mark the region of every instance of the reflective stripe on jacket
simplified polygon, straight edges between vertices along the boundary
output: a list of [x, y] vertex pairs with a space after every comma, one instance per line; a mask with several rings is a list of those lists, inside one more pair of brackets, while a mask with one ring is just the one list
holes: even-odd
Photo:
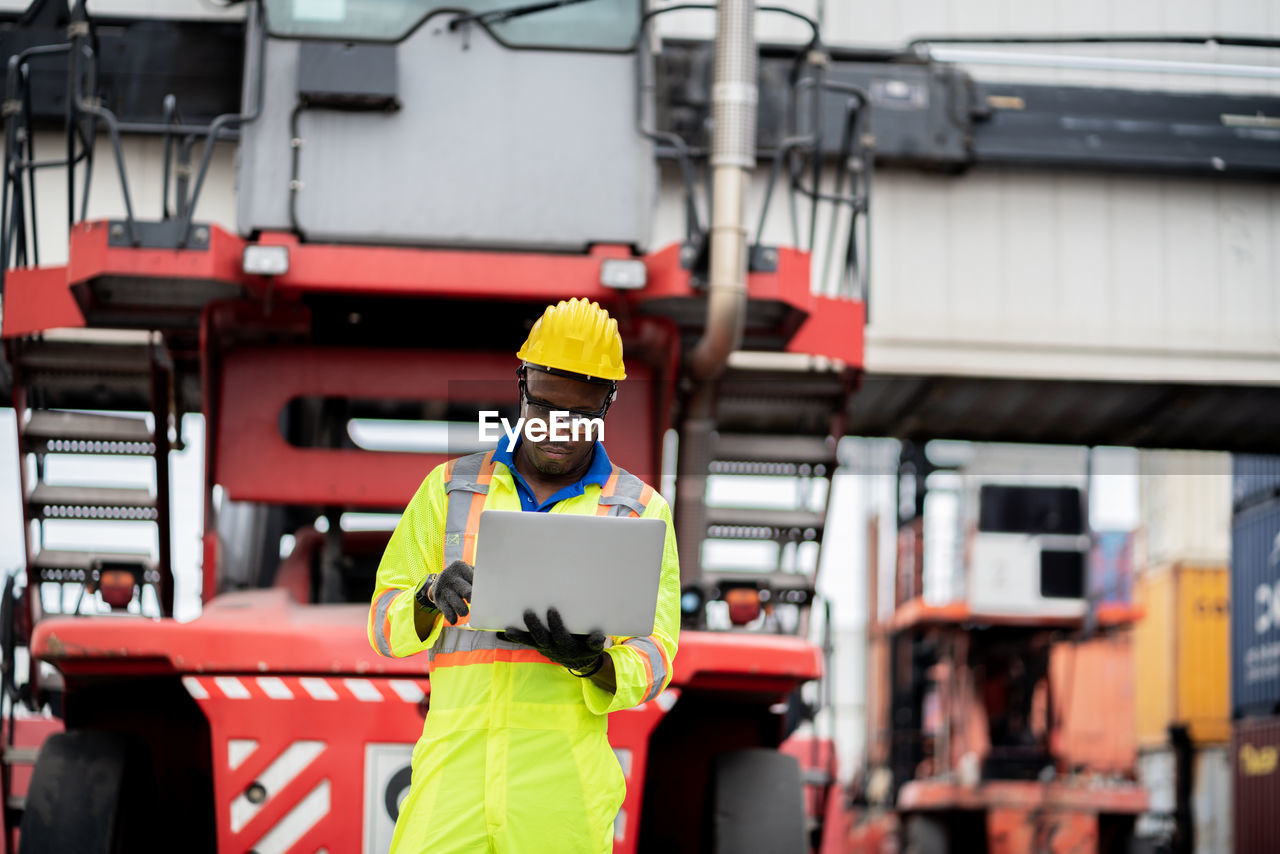
[[480, 512], [487, 509], [520, 511], [521, 505], [510, 470], [485, 453], [452, 460], [431, 472], [406, 508], [379, 566], [368, 629], [371, 644], [382, 655], [401, 657], [427, 651], [431, 680], [430, 710], [413, 756], [413, 781], [397, 824], [393, 851], [601, 852], [611, 850], [612, 823], [626, 790], [623, 777], [607, 739], [607, 713], [653, 700], [670, 682], [679, 633], [679, 570], [670, 509], [664, 499], [640, 479], [616, 467], [604, 487], [587, 483], [583, 494], [559, 501], [549, 512], [661, 518], [667, 523], [667, 533], [653, 635], [641, 638], [615, 637], [606, 652], [613, 661], [617, 687], [613, 693], [575, 676], [529, 647], [500, 640], [495, 633], [448, 625], [434, 611], [426, 638], [416, 629], [414, 593], [425, 577], [458, 559], [473, 563]]

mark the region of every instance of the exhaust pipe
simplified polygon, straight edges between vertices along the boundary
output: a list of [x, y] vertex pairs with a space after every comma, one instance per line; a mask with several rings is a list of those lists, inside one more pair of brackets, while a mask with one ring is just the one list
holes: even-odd
[[692, 350], [689, 366], [695, 381], [714, 380], [724, 369], [730, 353], [741, 345], [746, 310], [747, 240], [745, 205], [748, 182], [756, 160], [755, 145], [757, 129], [757, 51], [754, 28], [756, 0], [719, 0], [717, 11], [714, 76], [712, 94], [713, 135], [711, 160], [712, 180], [708, 306], [705, 332]]
[[713, 451], [714, 417], [714, 382], [724, 370], [730, 356], [742, 343], [747, 299], [747, 236], [745, 205], [748, 182], [754, 165], [757, 122], [757, 51], [754, 28], [755, 0], [718, 0], [712, 96], [713, 133], [711, 162], [712, 180], [709, 281], [706, 326], [688, 359], [689, 372], [696, 385], [686, 401], [678, 454], [675, 518], [683, 585], [701, 581], [701, 547], [707, 531], [706, 478]]

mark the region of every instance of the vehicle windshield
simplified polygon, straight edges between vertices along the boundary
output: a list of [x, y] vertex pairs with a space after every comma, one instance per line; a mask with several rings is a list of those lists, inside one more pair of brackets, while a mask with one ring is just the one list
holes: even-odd
[[[265, 0], [268, 29], [275, 36], [302, 38], [311, 37], [396, 42], [408, 35], [427, 17], [437, 10], [463, 10], [476, 14], [524, 5], [530, 0]], [[511, 47], [601, 50], [621, 50], [630, 47], [636, 36], [643, 0], [592, 0], [532, 13], [488, 25], [495, 37]]]

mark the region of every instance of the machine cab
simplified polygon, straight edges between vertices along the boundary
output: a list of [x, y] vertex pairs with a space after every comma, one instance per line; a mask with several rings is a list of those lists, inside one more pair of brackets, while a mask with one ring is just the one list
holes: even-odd
[[244, 113], [255, 117], [243, 125], [237, 172], [239, 233], [246, 236], [265, 231], [293, 231], [312, 241], [581, 252], [595, 244], [620, 244], [643, 250], [648, 246], [657, 188], [653, 143], [641, 133], [640, 73], [650, 58], [641, 33], [642, 0], [595, 0], [503, 18], [503, 10], [521, 6], [514, 0], [483, 0], [466, 13], [446, 0], [266, 0], [247, 30]]

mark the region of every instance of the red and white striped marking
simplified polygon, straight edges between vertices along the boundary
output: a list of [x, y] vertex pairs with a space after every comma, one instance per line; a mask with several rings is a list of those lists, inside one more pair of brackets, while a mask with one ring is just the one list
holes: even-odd
[[217, 676], [201, 676], [187, 675], [181, 680], [191, 696], [197, 700], [220, 699], [237, 700], [270, 700], [285, 701], [294, 700], [380, 702], [417, 704], [427, 695], [427, 680], [348, 677]]
[[[256, 776], [254, 784], [261, 796], [251, 798], [248, 790], [237, 795], [230, 805], [229, 817], [231, 834], [239, 834], [264, 810], [274, 807], [276, 797], [318, 760], [327, 748], [325, 742], [317, 740], [298, 740], [290, 743], [281, 751], [278, 746], [270, 748], [270, 762]], [[295, 802], [268, 827], [261, 831], [251, 850], [260, 854], [285, 854], [309, 831], [329, 814], [331, 782], [323, 778], [303, 797]], [[234, 770], [259, 751], [259, 742], [248, 739], [233, 739], [228, 742], [228, 768]], [[231, 694], [238, 694], [238, 690], [232, 687]]]

